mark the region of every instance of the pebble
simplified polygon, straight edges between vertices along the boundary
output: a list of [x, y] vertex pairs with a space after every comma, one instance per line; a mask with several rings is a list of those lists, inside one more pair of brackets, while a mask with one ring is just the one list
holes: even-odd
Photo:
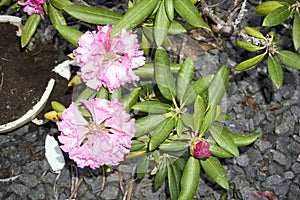
[[291, 167], [292, 171], [296, 174], [300, 174], [300, 163], [299, 162], [295, 162]]
[[249, 158], [247, 154], [243, 154], [241, 155], [239, 156], [241, 157], [236, 158], [237, 162], [238, 165], [242, 167], [246, 167], [249, 163]]
[[16, 194], [20, 197], [25, 198], [26, 198], [30, 191], [30, 189], [22, 184], [20, 184], [14, 183], [10, 185], [9, 188]]
[[282, 177], [281, 179], [280, 175], [276, 174], [275, 175], [269, 176], [264, 183], [262, 183], [263, 186], [267, 188], [271, 188], [272, 186], [277, 185], [282, 183]]
[[295, 176], [293, 172], [291, 171], [286, 171], [288, 172], [284, 172], [283, 175], [284, 179], [288, 179], [289, 180], [294, 178]]
[[282, 165], [286, 165], [286, 156], [284, 155], [280, 152], [275, 150], [274, 152], [273, 150], [273, 159], [278, 162], [278, 163]]

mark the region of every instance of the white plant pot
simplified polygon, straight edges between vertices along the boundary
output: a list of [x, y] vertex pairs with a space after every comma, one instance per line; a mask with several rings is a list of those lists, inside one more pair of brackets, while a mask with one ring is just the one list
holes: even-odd
[[[22, 116], [16, 120], [5, 124], [0, 125], [0, 133], [3, 133], [11, 131], [18, 128], [34, 119], [38, 114], [42, 111], [46, 104], [54, 87], [55, 81], [52, 77], [48, 83], [42, 96], [38, 102], [29, 110]], [[21, 36], [22, 30], [21, 18], [13, 16], [1, 15], [0, 16], [0, 23], [9, 23], [14, 25], [18, 27], [18, 30], [16, 34], [17, 36]]]

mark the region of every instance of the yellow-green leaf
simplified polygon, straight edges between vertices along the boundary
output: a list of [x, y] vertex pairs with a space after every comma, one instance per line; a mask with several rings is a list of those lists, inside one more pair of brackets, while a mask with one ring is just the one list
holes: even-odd
[[184, 170], [182, 174], [180, 186], [181, 186], [180, 194], [179, 195], [178, 200], [192, 200], [197, 190], [198, 185], [200, 176], [200, 165], [199, 160], [191, 156], [190, 156], [184, 168]]
[[282, 68], [278, 62], [274, 57], [270, 56], [269, 55], [267, 62], [267, 66], [269, 75], [272, 81], [278, 89], [282, 86], [283, 82], [283, 73]]
[[290, 51], [284, 50], [282, 50], [278, 52], [277, 55], [281, 62], [288, 67], [293, 68], [299, 70], [300, 70], [300, 56], [297, 54]]
[[40, 14], [31, 14], [33, 15], [29, 16], [24, 26], [21, 37], [21, 44], [22, 48], [26, 46], [35, 32], [40, 22], [41, 18]]
[[251, 52], [257, 52], [257, 51], [262, 49], [266, 47], [262, 47], [251, 44], [247, 42], [239, 41], [237, 41], [237, 46], [239, 46], [239, 47]]
[[78, 41], [81, 35], [83, 35], [83, 33], [69, 26], [63, 25], [56, 25], [55, 27], [62, 36], [72, 44], [75, 46], [79, 45], [78, 44]]
[[174, 18], [174, 0], [164, 0], [165, 7], [166, 13], [168, 17], [168, 19], [172, 22]]
[[269, 14], [273, 11], [279, 7], [283, 6], [284, 4], [280, 3], [282, 2], [276, 1], [267, 1], [265, 2], [264, 2], [260, 4], [256, 7], [256, 12], [257, 14], [265, 16]]
[[223, 188], [227, 190], [229, 189], [229, 185], [226, 173], [223, 167], [218, 159], [213, 156], [210, 156], [210, 157], [204, 160], [200, 160], [200, 163], [203, 169], [207, 174], [209, 176], [219, 185]]
[[228, 70], [226, 66], [223, 66], [216, 74], [210, 84], [208, 88], [208, 105], [213, 105], [211, 104], [218, 105], [221, 100], [223, 97], [227, 89], [228, 85], [229, 78], [229, 74]]
[[135, 120], [135, 126], [134, 124], [135, 130], [135, 137], [139, 137], [154, 130], [159, 124], [165, 120], [165, 117], [162, 115], [151, 115]]
[[199, 27], [204, 28], [210, 30], [210, 28], [204, 21], [199, 13], [197, 9], [194, 5], [190, 0], [174, 0], [174, 6], [177, 13], [190, 24], [195, 27]]
[[169, 104], [163, 103], [159, 101], [143, 101], [145, 102], [140, 102], [132, 106], [132, 109], [137, 110], [142, 112], [155, 113], [165, 113], [171, 109], [171, 106]]
[[155, 78], [159, 89], [161, 93], [166, 99], [171, 100], [176, 97], [176, 88], [174, 78], [169, 65], [169, 57], [166, 51], [167, 50], [161, 49], [163, 48], [159, 48], [156, 50], [155, 59]]
[[55, 8], [55, 7], [50, 4], [49, 4], [47, 8], [48, 8], [48, 12], [51, 22], [54, 25], [52, 26], [61, 25], [67, 25], [65, 19], [60, 11]]
[[266, 16], [264, 20], [262, 25], [265, 26], [276, 26], [280, 24], [289, 18], [291, 11], [290, 6], [286, 5], [282, 6], [281, 6], [272, 11], [271, 13]]
[[94, 24], [100, 24], [104, 25], [109, 24], [115, 24], [119, 22], [122, 18], [122, 15], [118, 13], [101, 8], [87, 6], [83, 5], [74, 4], [72, 5], [65, 6], [64, 5], [63, 10], [75, 18], [80, 20], [86, 22]]
[[248, 69], [256, 65], [262, 61], [267, 53], [267, 51], [263, 52], [265, 53], [256, 56], [250, 59], [244, 61], [238, 64], [236, 68], [234, 68], [238, 71], [240, 71]]
[[163, 43], [166, 38], [170, 24], [170, 21], [167, 15], [165, 8], [165, 4], [163, 3], [161, 3], [158, 11], [155, 18], [154, 29], [154, 37], [157, 47], [160, 47]]
[[186, 58], [182, 65], [182, 66], [179, 71], [177, 81], [177, 99], [179, 100], [180, 104], [183, 104], [184, 99], [188, 86], [192, 84], [191, 83], [194, 73], [194, 63], [191, 57], [187, 57], [189, 58]]
[[247, 33], [249, 35], [257, 38], [266, 39], [264, 35], [256, 29], [251, 27], [245, 27], [244, 29]]
[[300, 14], [297, 10], [297, 12], [295, 12], [292, 31], [293, 42], [295, 50], [298, 50], [300, 47]]
[[69, 0], [50, 0], [51, 5], [52, 5], [58, 9], [61, 10], [64, 8], [62, 7], [68, 6], [74, 4]]
[[130, 30], [134, 28], [144, 21], [152, 12], [156, 7], [158, 2], [158, 0], [146, 0], [148, 1], [144, 1], [140, 2], [133, 7], [134, 8], [129, 9], [123, 17], [119, 22], [119, 23], [115, 25], [111, 32], [111, 36], [115, 36], [119, 34], [122, 29]]
[[153, 134], [150, 140], [149, 145], [149, 151], [152, 151], [156, 149], [162, 142], [166, 140], [169, 135], [174, 128], [176, 119], [172, 117], [170, 117], [166, 119], [161, 126], [157, 127], [157, 129], [153, 131]]

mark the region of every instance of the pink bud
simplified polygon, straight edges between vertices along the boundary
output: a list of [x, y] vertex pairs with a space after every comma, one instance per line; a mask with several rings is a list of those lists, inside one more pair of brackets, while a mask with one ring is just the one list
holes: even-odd
[[212, 155], [209, 149], [210, 145], [209, 142], [202, 138], [196, 137], [191, 141], [190, 146], [190, 151], [191, 155], [192, 155], [196, 158], [207, 158]]

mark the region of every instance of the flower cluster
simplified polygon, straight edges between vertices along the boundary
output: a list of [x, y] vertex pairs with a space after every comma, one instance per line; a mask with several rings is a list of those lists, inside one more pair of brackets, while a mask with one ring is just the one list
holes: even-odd
[[44, 5], [45, 0], [27, 0], [26, 2], [18, 1], [18, 4], [22, 6], [25, 6], [24, 11], [29, 15], [31, 15], [37, 13], [41, 15], [42, 19], [44, 19], [44, 15], [42, 7], [43, 3]]
[[126, 32], [124, 29], [117, 37], [110, 37], [110, 33], [112, 29], [112, 25], [98, 26], [98, 32], [94, 31], [88, 31], [79, 38], [78, 47], [73, 53], [76, 58], [77, 63], [81, 64], [81, 71], [78, 73], [86, 84], [89, 87], [96, 90], [103, 86], [107, 88], [111, 92], [128, 83], [139, 80], [139, 78], [134, 74], [133, 69], [137, 68], [145, 64], [145, 58], [143, 55], [143, 51], [138, 50], [137, 36], [130, 31]]
[[190, 151], [191, 155], [195, 157], [200, 159], [207, 158], [212, 155], [209, 149], [210, 145], [205, 139], [198, 137], [196, 137], [191, 141], [190, 146]]
[[79, 167], [83, 168], [83, 167], [88, 166], [94, 169], [104, 165], [110, 165], [112, 166], [117, 165], [123, 160], [125, 155], [128, 154], [131, 146], [131, 139], [134, 134], [134, 119], [131, 119], [129, 114], [125, 112], [123, 105], [116, 100], [110, 101], [103, 99], [96, 98], [89, 100], [82, 100], [82, 102], [90, 113], [92, 117], [87, 121], [82, 115], [77, 104], [73, 103], [62, 113], [61, 121], [57, 122], [58, 129], [62, 132], [58, 137], [59, 141], [64, 145], [61, 146], [62, 150], [69, 153], [69, 157], [75, 161]]

